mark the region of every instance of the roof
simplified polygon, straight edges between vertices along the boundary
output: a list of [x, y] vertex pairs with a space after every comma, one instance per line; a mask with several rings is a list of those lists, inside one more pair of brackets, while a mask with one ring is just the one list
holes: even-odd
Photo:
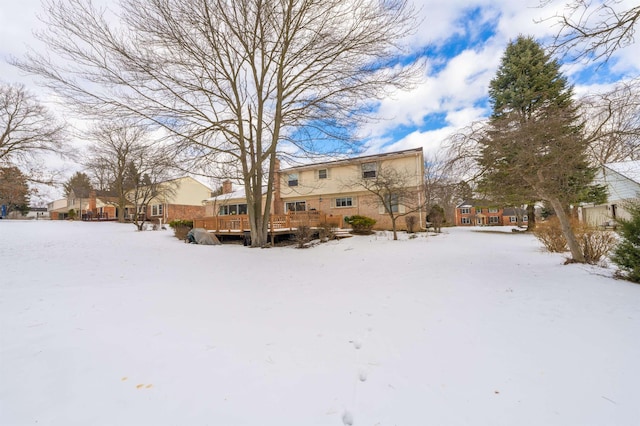
[[494, 202], [494, 201], [483, 199], [480, 200], [476, 199], [466, 199], [468, 200], [463, 200], [461, 203], [456, 206], [456, 208], [467, 207], [490, 207], [499, 206], [499, 203]]
[[[246, 195], [244, 187], [229, 193], [223, 194], [203, 200], [204, 201], [225, 201], [235, 199], [246, 199]], [[266, 186], [263, 186], [262, 191], [262, 195], [264, 195], [268, 192]]]
[[354, 163], [387, 158], [402, 157], [419, 154], [423, 154], [423, 149], [422, 147], [416, 148], [399, 151], [356, 157], [309, 164], [282, 169], [279, 171], [288, 171], [308, 169], [315, 169], [321, 167], [334, 166]]
[[637, 183], [640, 183], [640, 160], [636, 160], [634, 161], [630, 161], [610, 163], [605, 164], [604, 167], [605, 167]]

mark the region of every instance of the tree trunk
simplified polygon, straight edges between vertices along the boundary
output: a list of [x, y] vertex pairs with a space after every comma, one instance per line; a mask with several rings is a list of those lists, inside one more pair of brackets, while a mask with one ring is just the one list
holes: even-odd
[[572, 261], [580, 263], [585, 263], [586, 261], [584, 255], [580, 246], [571, 227], [569, 217], [566, 213], [561, 202], [555, 198], [550, 200], [549, 200], [559, 220], [561, 226], [561, 230], [566, 240], [572, 256]]
[[390, 214], [391, 221], [392, 223], [393, 239], [396, 240], [398, 239], [397, 236], [396, 222], [397, 218], [392, 214]]
[[527, 226], [527, 231], [533, 231], [535, 228], [536, 219], [535, 216], [535, 207], [534, 203], [529, 203], [526, 210], [528, 219]]

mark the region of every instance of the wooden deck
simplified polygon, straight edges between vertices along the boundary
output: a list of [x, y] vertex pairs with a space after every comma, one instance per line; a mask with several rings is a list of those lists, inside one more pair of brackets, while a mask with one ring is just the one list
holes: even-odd
[[[269, 232], [273, 234], [284, 234], [293, 232], [300, 226], [308, 226], [314, 228], [326, 225], [336, 228], [340, 228], [343, 217], [336, 217], [330, 216], [318, 211], [306, 211], [304, 212], [290, 212], [286, 214], [271, 215], [269, 223]], [[203, 228], [218, 235], [244, 235], [244, 233], [250, 231], [250, 227], [248, 215], [228, 215], [224, 216], [215, 216], [198, 219], [194, 219], [194, 228]]]

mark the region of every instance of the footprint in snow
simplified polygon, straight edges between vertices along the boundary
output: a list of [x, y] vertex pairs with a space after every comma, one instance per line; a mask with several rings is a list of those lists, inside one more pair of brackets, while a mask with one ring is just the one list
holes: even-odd
[[361, 369], [358, 374], [358, 377], [361, 382], [365, 382], [367, 379], [368, 378], [367, 371], [363, 369]]
[[353, 416], [349, 411], [345, 411], [342, 417], [342, 421], [344, 425], [351, 426], [353, 425]]

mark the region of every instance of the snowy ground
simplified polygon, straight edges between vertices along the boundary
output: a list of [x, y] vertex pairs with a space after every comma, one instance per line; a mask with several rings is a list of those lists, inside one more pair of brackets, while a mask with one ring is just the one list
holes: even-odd
[[563, 256], [544, 253], [532, 235], [474, 232], [470, 229], [447, 229], [443, 235], [394, 242], [384, 235], [346, 239], [303, 250], [293, 248], [251, 249], [239, 245], [211, 246], [187, 245], [173, 238], [170, 231], [134, 232], [133, 226], [108, 223], [28, 222], [0, 220], [0, 425], [12, 425], [389, 425], [637, 425], [640, 418], [640, 286], [608, 278], [612, 271], [578, 265], [563, 266]]

